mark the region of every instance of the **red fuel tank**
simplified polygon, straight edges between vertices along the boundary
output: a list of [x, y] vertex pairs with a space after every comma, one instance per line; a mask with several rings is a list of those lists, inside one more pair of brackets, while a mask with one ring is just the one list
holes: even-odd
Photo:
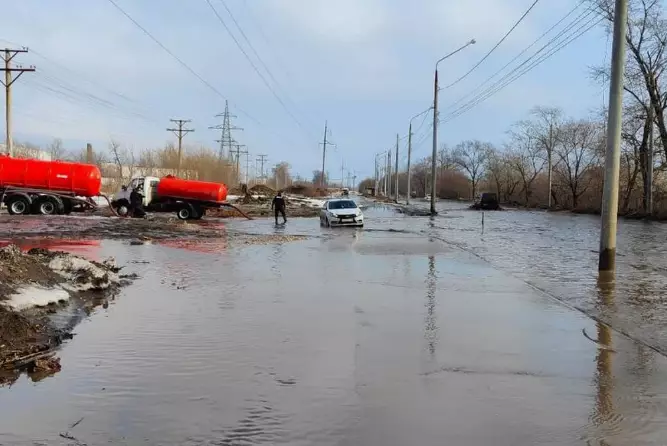
[[157, 187], [157, 192], [158, 196], [162, 196], [202, 201], [222, 202], [226, 200], [227, 194], [227, 187], [221, 183], [208, 182], [182, 179], [170, 175], [161, 179]]
[[11, 186], [45, 190], [54, 192], [69, 193], [79, 196], [91, 197], [100, 195], [102, 178], [100, 170], [93, 165], [56, 161], [46, 161], [31, 159], [22, 159], [14, 158], [4, 155], [0, 155], [0, 187]]

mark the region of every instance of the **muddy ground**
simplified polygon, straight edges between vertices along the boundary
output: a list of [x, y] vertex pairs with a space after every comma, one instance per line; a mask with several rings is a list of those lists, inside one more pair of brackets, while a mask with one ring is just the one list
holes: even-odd
[[[17, 379], [21, 372], [27, 372], [35, 381], [60, 370], [59, 360], [55, 355], [55, 350], [65, 340], [71, 338], [71, 327], [57, 327], [49, 317], [66, 306], [66, 301], [76, 299], [83, 309], [87, 310], [113, 296], [119, 288], [130, 283], [132, 277], [118, 274], [121, 269], [110, 259], [102, 263], [90, 261], [62, 252], [34, 249], [24, 252], [14, 244], [0, 249], [0, 385], [11, 383]], [[65, 298], [44, 305], [20, 309], [11, 307], [11, 298], [27, 287], [60, 295], [66, 291]]]
[[140, 219], [93, 216], [82, 216], [77, 218], [56, 216], [49, 217], [35, 216], [14, 217], [3, 215], [0, 219], [0, 241], [31, 237], [50, 238], [76, 237], [80, 239], [119, 239], [142, 242], [153, 240], [181, 239], [205, 239], [224, 238], [231, 244], [245, 245], [300, 240], [305, 237], [279, 234], [263, 235], [227, 232], [223, 221], [207, 218], [198, 221], [184, 222], [169, 214], [154, 214], [148, 219]]

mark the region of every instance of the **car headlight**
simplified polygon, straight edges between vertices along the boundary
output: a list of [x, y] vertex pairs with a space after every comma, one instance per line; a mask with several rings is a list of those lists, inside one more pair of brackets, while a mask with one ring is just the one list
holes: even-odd
[[339, 216], [335, 213], [331, 213], [332, 217], [336, 218]]

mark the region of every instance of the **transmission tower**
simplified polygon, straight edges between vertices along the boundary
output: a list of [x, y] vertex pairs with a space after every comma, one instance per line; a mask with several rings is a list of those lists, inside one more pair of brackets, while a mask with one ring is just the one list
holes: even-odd
[[260, 154], [257, 159], [256, 161], [260, 163], [261, 167], [260, 168], [260, 177], [262, 184], [266, 184], [266, 177], [264, 171], [264, 164], [266, 163], [268, 155], [264, 154]]
[[221, 135], [219, 140], [214, 140], [220, 144], [218, 156], [219, 160], [229, 159], [234, 151], [235, 145], [235, 141], [232, 135], [232, 130], [244, 130], [242, 128], [231, 125], [231, 118], [236, 118], [236, 115], [231, 114], [229, 110], [228, 101], [225, 101], [225, 109], [224, 113], [216, 115], [217, 118], [222, 117], [222, 124], [210, 127], [208, 129], [221, 130]]

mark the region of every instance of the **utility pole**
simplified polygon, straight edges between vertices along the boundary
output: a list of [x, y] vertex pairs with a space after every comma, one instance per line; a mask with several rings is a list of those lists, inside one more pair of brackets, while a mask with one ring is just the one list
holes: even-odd
[[328, 123], [326, 120], [325, 122], [324, 136], [323, 143], [323, 155], [322, 160], [321, 181], [321, 188], [324, 189], [325, 187], [325, 167], [326, 151], [328, 140], [327, 142], [328, 127]]
[[379, 186], [380, 186], [379, 182], [380, 178], [378, 164], [378, 158], [379, 154], [376, 154], [375, 157], [375, 195], [377, 196], [379, 192]]
[[341, 164], [341, 188], [345, 187], [344, 186], [344, 160]]
[[264, 167], [264, 165], [267, 159], [267, 155], [265, 154], [261, 154], [259, 155], [258, 156], [257, 161], [260, 162], [260, 177], [262, 181], [262, 184], [265, 184]]
[[436, 191], [436, 168], [437, 146], [438, 114], [438, 94], [439, 90], [438, 83], [438, 66], [441, 62], [469, 46], [476, 43], [475, 39], [472, 39], [464, 45], [456, 50], [441, 58], [437, 61], [435, 66], [434, 87], [433, 118], [433, 141], [432, 154], [431, 189], [430, 212], [432, 216], [437, 214], [435, 207]]
[[434, 79], [434, 92], [433, 115], [433, 126], [432, 145], [431, 180], [431, 187], [430, 210], [431, 215], [436, 215], [437, 213], [435, 208], [436, 186], [436, 167], [437, 145], [438, 111], [438, 94], [439, 90], [438, 83], [438, 75], [437, 64]]
[[408, 148], [407, 171], [407, 186], [406, 205], [409, 205], [409, 202], [411, 194], [411, 162], [412, 140], [412, 120], [409, 125], [408, 144]]
[[616, 242], [617, 228], [618, 194], [622, 117], [622, 104], [624, 75], [626, 58], [625, 53], [625, 39], [628, 11], [628, 0], [615, 0], [610, 86], [609, 91], [609, 100], [604, 186], [602, 206], [601, 230], [599, 256], [599, 268], [600, 279], [612, 281], [615, 273]]
[[245, 180], [245, 184], [247, 185], [249, 181], [249, 154], [246, 150], [245, 154], [246, 156], [246, 165]]
[[221, 161], [226, 157], [232, 155], [234, 140], [232, 134], [232, 130], [238, 130], [243, 131], [243, 128], [238, 127], [231, 125], [231, 118], [236, 118], [236, 115], [231, 114], [229, 110], [228, 101], [225, 101], [225, 109], [224, 113], [215, 115], [216, 118], [223, 117], [223, 124], [209, 127], [209, 129], [221, 131], [220, 139], [214, 140], [220, 144], [218, 155], [219, 162]]
[[551, 209], [552, 205], [552, 176], [553, 166], [552, 162], [553, 142], [553, 123], [551, 120], [549, 123], [549, 144], [550, 146], [547, 153], [548, 159], [548, 209]]
[[[16, 50], [6, 48], [1, 53], [0, 57], [4, 62], [4, 67], [0, 67], [0, 71], [5, 71], [5, 76], [4, 83], [1, 79], [0, 82], [5, 88], [6, 132], [6, 150], [10, 157], [14, 155], [12, 135], [11, 104], [11, 85], [18, 80], [21, 75], [26, 72], [35, 72], [35, 67], [24, 68], [20, 66], [11, 67], [11, 62], [18, 53], [27, 53], [29, 49], [25, 48]], [[12, 74], [14, 72], [18, 74], [12, 80]]]
[[176, 177], [180, 176], [181, 165], [182, 161], [182, 140], [185, 135], [191, 132], [194, 132], [194, 129], [188, 129], [184, 128], [184, 124], [191, 122], [191, 120], [174, 119], [169, 120], [177, 124], [177, 128], [167, 128], [167, 131], [170, 131], [176, 135], [178, 139], [178, 156]]
[[397, 134], [396, 137], [396, 147], [395, 168], [395, 202], [398, 203], [399, 191], [399, 184], [398, 165], [399, 143], [399, 134]]
[[387, 155], [387, 174], [386, 178], [387, 188], [387, 197], [391, 198], [391, 172], [392, 174], [391, 167], [391, 150], [388, 150]]
[[240, 160], [240, 155], [248, 153], [247, 151], [240, 151], [241, 147], [245, 147], [247, 146], [236, 143], [235, 145], [236, 149], [231, 152], [235, 158], [236, 170], [236, 174], [237, 180], [240, 184], [241, 182], [240, 168], [239, 164]]

